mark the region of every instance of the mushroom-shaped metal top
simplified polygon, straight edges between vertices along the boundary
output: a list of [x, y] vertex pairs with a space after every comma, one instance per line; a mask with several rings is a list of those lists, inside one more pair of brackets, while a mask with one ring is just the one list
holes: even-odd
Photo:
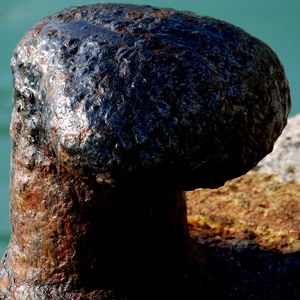
[[223, 21], [186, 12], [145, 6], [110, 4], [96, 4], [91, 6], [72, 7], [44, 19], [28, 31], [15, 49], [12, 64], [14, 75], [14, 90], [17, 94], [15, 108], [25, 116], [29, 135], [35, 145], [47, 144], [55, 153], [60, 163], [73, 173], [115, 186], [126, 186], [144, 185], [179, 190], [189, 190], [201, 187], [218, 187], [228, 180], [246, 173], [271, 151], [274, 143], [284, 128], [290, 108], [289, 88], [283, 68], [276, 55], [267, 45], [240, 29]]

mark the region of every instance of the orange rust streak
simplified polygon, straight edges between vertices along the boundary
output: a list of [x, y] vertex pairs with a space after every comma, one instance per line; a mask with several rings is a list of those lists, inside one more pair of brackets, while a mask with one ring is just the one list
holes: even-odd
[[0, 289], [2, 289], [6, 287], [9, 283], [9, 280], [7, 275], [6, 273], [0, 282]]

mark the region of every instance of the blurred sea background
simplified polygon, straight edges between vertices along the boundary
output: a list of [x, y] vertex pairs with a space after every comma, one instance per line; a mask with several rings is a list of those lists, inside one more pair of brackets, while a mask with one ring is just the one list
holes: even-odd
[[10, 158], [10, 145], [9, 128], [11, 109], [12, 76], [10, 70], [10, 57], [15, 46], [27, 30], [41, 19], [69, 6], [85, 5], [99, 2], [106, 3], [120, 3], [145, 4], [162, 7], [169, 7], [180, 10], [186, 10], [201, 15], [214, 17], [231, 23], [239, 27], [268, 44], [277, 54], [284, 67], [290, 84], [292, 100], [292, 109], [290, 117], [300, 112], [300, 0], [197, 0], [186, 0], [182, 1], [174, 0], [128, 0], [109, 1], [75, 0], [66, 0], [62, 1], [54, 0], [0, 0], [0, 258], [3, 254], [9, 241], [10, 235], [9, 212], [9, 180]]

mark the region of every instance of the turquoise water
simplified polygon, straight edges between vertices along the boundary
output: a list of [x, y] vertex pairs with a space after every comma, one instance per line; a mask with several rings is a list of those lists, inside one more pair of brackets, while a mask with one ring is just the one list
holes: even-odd
[[[198, 14], [212, 16], [232, 23], [264, 41], [276, 52], [285, 68], [288, 79], [290, 83], [293, 106], [291, 116], [300, 113], [300, 26], [300, 0], [217, 0], [201, 1], [197, 0], [173, 1], [169, 0], [153, 1], [120, 0], [118, 1], [100, 1], [103, 2], [110, 2], [140, 4], [148, 4], [156, 6], [169, 7], [181, 10], [188, 10]], [[1, 168], [0, 177], [0, 257], [4, 252], [8, 242], [10, 234], [8, 200], [9, 178], [9, 158], [10, 154], [9, 127], [11, 107], [11, 77], [9, 65], [11, 54], [15, 46], [26, 31], [33, 25], [41, 19], [71, 5], [81, 5], [95, 3], [99, 1], [69, 0], [60, 1], [52, 0], [0, 0], [0, 101], [0, 164]]]

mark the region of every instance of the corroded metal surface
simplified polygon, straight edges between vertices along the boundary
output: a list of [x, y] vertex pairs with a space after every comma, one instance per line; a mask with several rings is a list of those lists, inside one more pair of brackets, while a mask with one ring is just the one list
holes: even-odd
[[114, 186], [143, 184], [168, 187], [179, 190], [189, 190], [201, 187], [214, 187], [223, 185], [226, 180], [242, 175], [253, 167], [272, 150], [273, 144], [283, 129], [290, 107], [289, 90], [282, 66], [273, 52], [267, 45], [246, 33], [242, 30], [222, 21], [167, 9], [158, 9], [153, 7], [110, 4], [102, 4], [83, 7], [69, 8], [43, 20], [28, 31], [15, 50], [12, 60], [12, 68], [15, 75], [15, 105], [26, 117], [31, 129], [30, 136], [36, 143], [48, 143], [61, 163], [72, 173], [96, 178], [98, 182], [105, 182]]
[[[14, 166], [11, 184], [11, 215], [12, 235], [10, 244], [3, 262], [5, 285], [2, 290], [13, 297], [7, 299], [99, 299], [111, 289], [123, 296], [142, 294], [151, 287], [152, 291], [147, 294], [152, 295], [165, 288], [172, 293], [176, 286], [176, 282], [190, 280], [184, 277], [197, 269], [197, 273], [201, 275], [197, 259], [190, 239], [187, 221], [185, 200], [181, 193], [168, 193], [161, 191], [130, 190], [104, 187], [96, 182], [85, 180], [70, 174], [63, 168], [51, 162], [52, 156], [36, 152], [32, 153], [35, 158], [33, 169], [28, 168], [30, 162], [24, 158], [26, 149], [23, 144], [18, 147], [13, 139], [15, 151], [12, 160]], [[17, 161], [21, 155], [22, 162]], [[19, 136], [16, 131], [14, 136]], [[117, 299], [123, 299], [120, 295]]]
[[193, 246], [188, 229], [185, 200], [180, 190], [219, 186], [229, 179], [245, 173], [270, 151], [285, 125], [290, 106], [289, 90], [282, 66], [270, 48], [240, 29], [219, 20], [176, 11], [145, 6], [99, 4], [69, 8], [41, 21], [27, 32], [15, 49], [11, 64], [14, 78], [13, 109], [11, 126], [12, 150], [10, 198], [12, 237], [6, 254], [1, 263], [0, 295], [9, 299], [112, 299], [122, 299], [142, 291], [142, 298], [167, 298], [189, 292], [198, 300], [204, 281], [208, 276], [203, 270], [203, 259]]

